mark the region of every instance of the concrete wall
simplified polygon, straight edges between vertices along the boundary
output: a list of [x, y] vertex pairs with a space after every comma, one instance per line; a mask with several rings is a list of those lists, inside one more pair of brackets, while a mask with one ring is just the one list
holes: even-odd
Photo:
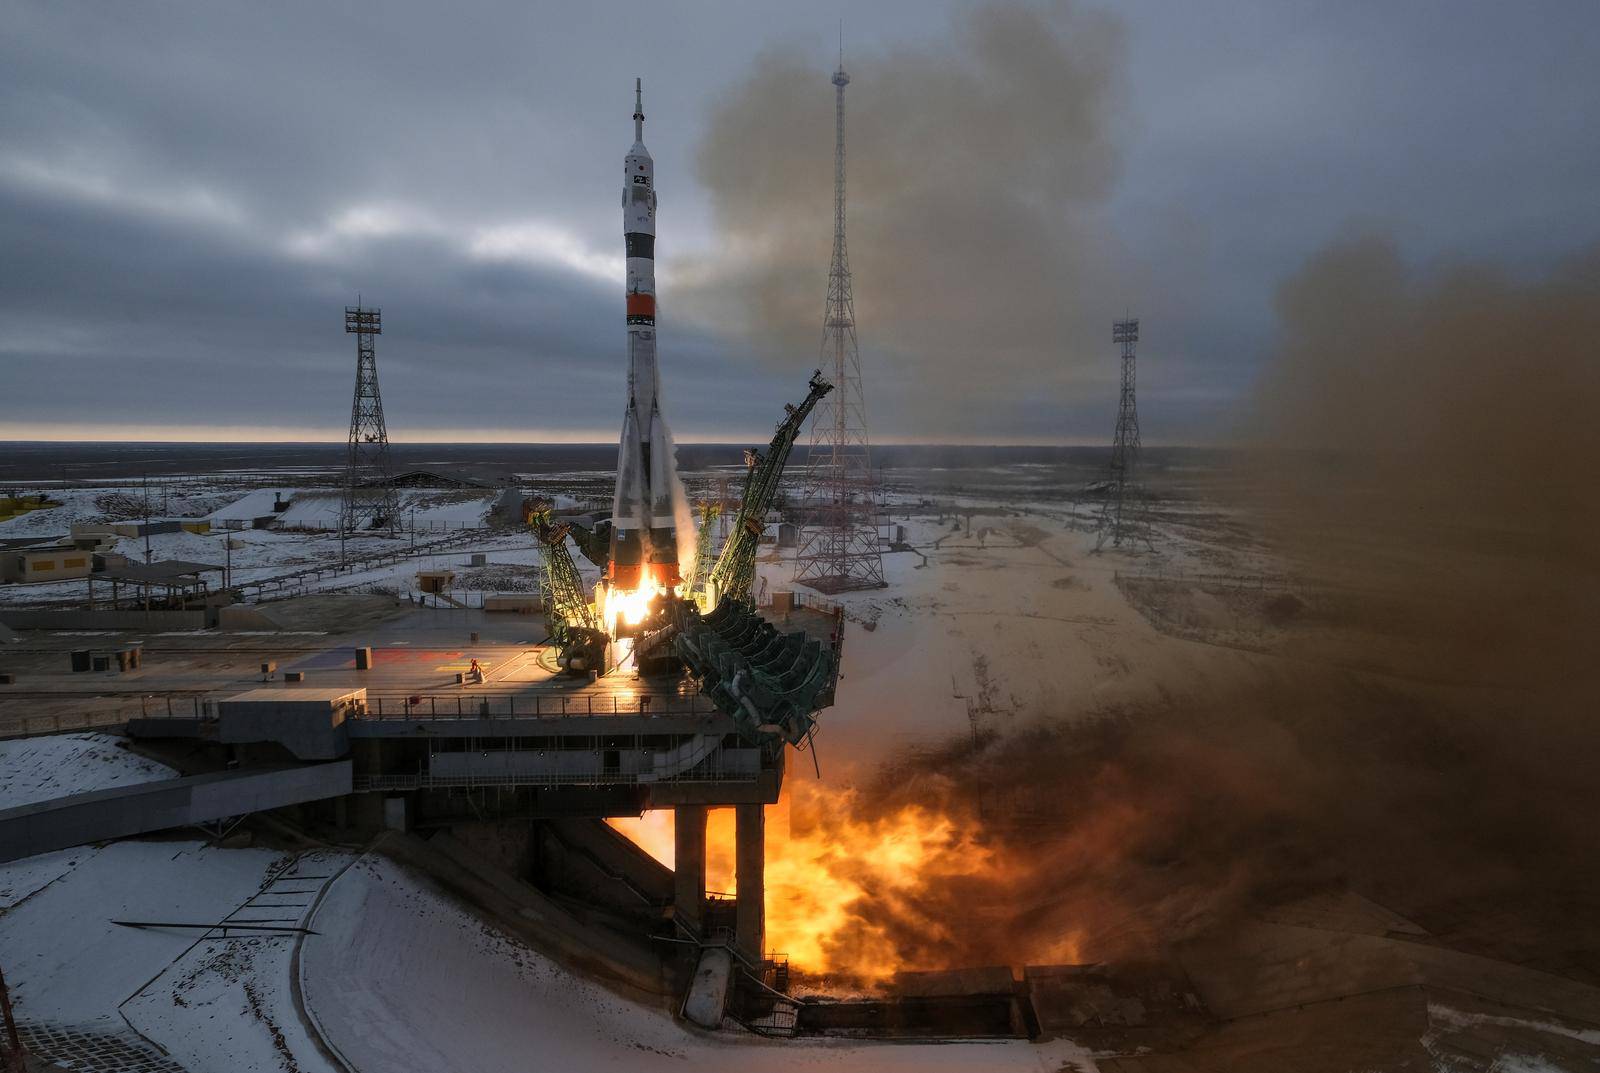
[[0, 610], [0, 621], [15, 629], [160, 629], [169, 630], [206, 628], [206, 610], [118, 610], [7, 610]]
[[218, 741], [225, 744], [280, 743], [300, 760], [328, 760], [346, 756], [349, 752], [349, 735], [344, 725], [347, 715], [365, 705], [366, 690], [361, 687], [348, 690], [257, 689], [217, 701]]
[[85, 793], [0, 811], [0, 863], [73, 846], [216, 820], [351, 793], [352, 764], [344, 762], [252, 771], [232, 771], [164, 780]]
[[536, 828], [537, 858], [535, 872], [539, 887], [579, 899], [584, 904], [653, 917], [674, 898], [674, 874], [600, 819], [573, 818], [542, 821]]
[[218, 608], [218, 628], [225, 630], [247, 630], [251, 631], [264, 630], [281, 630], [281, 626], [255, 605], [243, 603], [222, 606]]

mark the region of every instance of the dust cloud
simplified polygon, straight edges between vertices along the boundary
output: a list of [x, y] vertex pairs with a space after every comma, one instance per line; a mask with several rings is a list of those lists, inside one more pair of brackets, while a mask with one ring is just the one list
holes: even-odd
[[[1068, 4], [1001, 3], [964, 13], [949, 31], [887, 52], [843, 57], [853, 80], [846, 93], [849, 246], [863, 350], [874, 367], [874, 412], [907, 434], [946, 439], [963, 431], [977, 400], [1014, 401], [1019, 383], [1035, 389], [1074, 374], [1075, 355], [1061, 352], [1064, 338], [1102, 338], [1112, 254], [1093, 218], [1110, 191], [1119, 160], [1113, 132], [1124, 51], [1122, 26], [1114, 16]], [[833, 232], [834, 92], [827, 79], [834, 60], [790, 47], [771, 50], [713, 112], [698, 158], [698, 177], [711, 194], [719, 245], [713, 257], [673, 262], [675, 300], [689, 317], [738, 333], [757, 355], [795, 368], [816, 362]], [[1103, 349], [1081, 355], [1081, 366], [1104, 365]]]
[[951, 849], [983, 863], [852, 901], [831, 960], [844, 966], [867, 938], [893, 952], [876, 960], [921, 967], [1070, 960], [1139, 960], [1300, 895], [1348, 887], [1420, 923], [1437, 942], [1594, 982], [1600, 979], [1600, 836], [1591, 816], [1599, 782], [1600, 576], [1597, 559], [1600, 380], [1600, 254], [1589, 253], [1532, 283], [1478, 265], [1410, 269], [1387, 239], [1363, 236], [1324, 250], [1279, 289], [1280, 346], [1253, 399], [1233, 509], [1249, 519], [1306, 609], [1283, 629], [1287, 647], [1243, 660], [1231, 649], [1202, 684], [1160, 681], [1157, 700], [1033, 712], [1032, 730], [903, 757], [842, 803], [829, 792], [797, 787], [790, 823], [814, 845], [859, 840], [858, 831], [910, 810], [943, 817]]
[[1393, 244], [1379, 235], [1350, 239], [1321, 252], [1279, 290], [1277, 306], [1284, 333], [1276, 359], [1253, 397], [1250, 435], [1267, 449], [1256, 454], [1264, 512], [1280, 553], [1320, 579], [1365, 584], [1380, 591], [1418, 642], [1406, 669], [1450, 681], [1488, 684], [1587, 699], [1596, 674], [1592, 653], [1600, 636], [1595, 535], [1600, 518], [1600, 427], [1593, 418], [1600, 406], [1600, 250], [1587, 251], [1538, 281], [1518, 281], [1486, 265], [1456, 265], [1425, 271], [1408, 269]]

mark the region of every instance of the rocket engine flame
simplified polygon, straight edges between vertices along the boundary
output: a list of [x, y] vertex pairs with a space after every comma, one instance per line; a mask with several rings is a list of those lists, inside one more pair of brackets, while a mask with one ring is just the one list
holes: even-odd
[[[943, 967], [925, 962], [883, 922], [886, 916], [861, 911], [869, 904], [890, 907], [893, 919], [914, 921], [930, 948], [946, 947], [965, 922], [952, 916], [938, 893], [953, 885], [1002, 885], [1011, 863], [979, 840], [975, 826], [932, 805], [907, 805], [878, 815], [861, 805], [856, 791], [798, 782], [786, 785], [781, 801], [769, 808], [766, 823], [765, 911], [768, 949], [787, 956], [792, 966], [807, 973], [839, 976], [863, 984], [882, 982], [899, 970]], [[710, 811], [707, 824], [707, 890], [730, 894], [738, 891], [734, 860], [734, 813], [730, 808]], [[672, 812], [662, 809], [636, 818], [614, 818], [607, 822], [669, 868], [674, 854]], [[1079, 936], [1067, 930], [1039, 954], [1044, 959], [1077, 960]]]

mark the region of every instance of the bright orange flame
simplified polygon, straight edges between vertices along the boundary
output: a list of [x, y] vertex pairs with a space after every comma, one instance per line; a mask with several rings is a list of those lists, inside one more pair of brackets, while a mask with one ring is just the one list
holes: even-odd
[[685, 586], [681, 583], [670, 586], [666, 583], [675, 576], [659, 565], [648, 565], [644, 569], [639, 586], [633, 589], [619, 589], [603, 584], [597, 587], [597, 602], [606, 632], [615, 637], [618, 625], [637, 626], [647, 618], [657, 600], [672, 591], [684, 596]]
[[638, 625], [648, 616], [651, 604], [666, 591], [653, 586], [630, 590], [607, 589], [602, 614], [606, 632], [614, 634], [619, 622], [631, 626]]
[[[859, 806], [856, 792], [796, 781], [786, 786], [783, 798], [766, 812], [766, 921], [768, 950], [786, 954], [793, 966], [810, 972], [847, 974], [866, 980], [882, 980], [903, 969], [947, 967], [908, 963], [896, 939], [880, 921], [890, 917], [913, 924], [926, 947], [936, 947], [954, 931], [972, 924], [949, 913], [955, 901], [942, 889], [953, 880], [989, 881], [997, 888], [1003, 886], [1007, 866], [992, 849], [976, 841], [971, 825], [927, 807], [907, 806], [878, 817]], [[737, 889], [733, 866], [734, 822], [732, 810], [713, 810], [708, 817], [707, 889], [731, 893]], [[611, 819], [610, 824], [670, 868], [673, 857], [673, 827], [671, 811], [661, 810], [639, 818]], [[1077, 961], [1079, 936], [1070, 933], [1039, 954], [1042, 960]], [[874, 905], [884, 912], [862, 912]]]

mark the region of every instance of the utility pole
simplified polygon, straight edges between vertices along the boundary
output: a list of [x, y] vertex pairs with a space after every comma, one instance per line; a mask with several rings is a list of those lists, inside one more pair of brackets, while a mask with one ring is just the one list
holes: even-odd
[[147, 472], [143, 479], [143, 522], [144, 558], [145, 564], [149, 565], [152, 560], [152, 553], [150, 541], [150, 519], [149, 476]]

